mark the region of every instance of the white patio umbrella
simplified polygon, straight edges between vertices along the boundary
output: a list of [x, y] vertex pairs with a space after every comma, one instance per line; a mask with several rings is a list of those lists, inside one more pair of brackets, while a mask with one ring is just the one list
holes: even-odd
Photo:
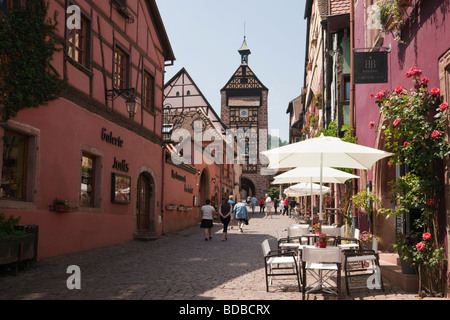
[[[318, 167], [322, 169], [320, 175], [320, 184], [322, 187], [323, 171], [323, 167], [332, 167], [362, 169], [370, 169], [374, 163], [383, 158], [394, 155], [392, 153], [352, 143], [342, 141], [341, 139], [335, 137], [325, 136], [322, 134], [320, 137], [309, 139], [277, 148], [262, 152], [260, 153], [268, 157], [269, 161], [268, 169], [281, 168], [312, 167]], [[322, 219], [322, 195], [321, 193], [319, 210], [320, 219]]]
[[[316, 182], [320, 182], [320, 174], [321, 172], [320, 167], [297, 167], [297, 168], [290, 170], [279, 175], [275, 176], [274, 180], [271, 184], [281, 184], [292, 183], [309, 182], [311, 183]], [[341, 170], [334, 169], [329, 167], [323, 167], [322, 172], [322, 183], [344, 183], [349, 179], [355, 178], [359, 178], [359, 176], [348, 173]]]
[[[320, 195], [320, 186], [319, 184], [311, 183], [304, 183], [302, 182], [284, 189], [283, 193], [287, 195], [288, 196], [301, 196], [316, 195]], [[324, 193], [328, 193], [332, 190], [328, 187], [324, 186], [322, 186], [322, 192]]]

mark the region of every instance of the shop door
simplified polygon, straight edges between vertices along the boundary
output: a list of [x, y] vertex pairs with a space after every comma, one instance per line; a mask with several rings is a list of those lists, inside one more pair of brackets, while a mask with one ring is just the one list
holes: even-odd
[[154, 185], [153, 180], [147, 173], [143, 173], [138, 177], [137, 194], [137, 209], [136, 211], [137, 215], [136, 219], [137, 223], [137, 231], [144, 232], [154, 231], [154, 202], [153, 195]]

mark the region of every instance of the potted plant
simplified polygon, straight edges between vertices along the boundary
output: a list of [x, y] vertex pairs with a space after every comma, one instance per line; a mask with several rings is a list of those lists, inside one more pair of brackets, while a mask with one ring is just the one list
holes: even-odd
[[375, 204], [382, 204], [381, 199], [377, 197], [373, 191], [368, 192], [365, 190], [361, 190], [356, 194], [352, 196], [352, 200], [354, 208], [360, 209], [360, 212], [364, 214], [368, 217], [369, 225], [369, 231], [372, 231], [373, 208], [374, 203]]
[[374, 238], [375, 238], [379, 241], [377, 242], [381, 242], [381, 239], [377, 236], [376, 236], [371, 233], [367, 231], [364, 231], [360, 233], [360, 237], [359, 239], [361, 243], [361, 249], [366, 250], [372, 250], [373, 237]]
[[316, 235], [318, 235], [320, 232], [320, 225], [321, 224], [317, 223], [313, 225], [313, 229]]
[[320, 248], [326, 248], [327, 244], [327, 239], [328, 241], [327, 235], [323, 233], [321, 233], [319, 234], [318, 243]]
[[16, 263], [16, 272], [18, 271], [19, 263], [30, 260], [35, 261], [37, 257], [37, 226], [33, 226], [29, 225], [25, 226], [18, 224], [20, 220], [20, 216], [16, 218], [11, 214], [8, 218], [4, 213], [0, 213], [0, 265], [6, 265]]
[[68, 200], [58, 199], [60, 198], [55, 198], [54, 203], [54, 210], [57, 212], [71, 212], [72, 210], [71, 204]]
[[403, 12], [400, 5], [398, 0], [383, 0], [385, 1], [380, 1], [376, 4], [378, 8], [379, 12], [380, 23], [381, 23], [383, 27], [383, 31], [387, 34], [391, 33], [397, 41], [401, 42], [401, 28], [403, 24], [402, 16]]

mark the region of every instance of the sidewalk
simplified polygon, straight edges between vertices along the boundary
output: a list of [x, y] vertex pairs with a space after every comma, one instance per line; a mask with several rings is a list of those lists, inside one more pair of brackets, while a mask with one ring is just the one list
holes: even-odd
[[[276, 245], [276, 230], [284, 230], [293, 220], [286, 216], [275, 215], [264, 220], [262, 213], [253, 214], [248, 225], [241, 234], [236, 224], [233, 229], [229, 230], [228, 241], [222, 242], [222, 225], [218, 220], [214, 224], [214, 233], [212, 241], [204, 241], [203, 230], [197, 225], [172, 234], [165, 235], [154, 241], [134, 241], [104, 248], [41, 260], [27, 270], [21, 270], [17, 276], [12, 273], [0, 273], [0, 300], [7, 300], [174, 300], [301, 300], [302, 296], [298, 289], [272, 289], [266, 293], [261, 241], [268, 238], [273, 249]], [[349, 296], [342, 285], [342, 300], [417, 300], [414, 294], [409, 294], [385, 281], [386, 291], [376, 290], [355, 290]], [[81, 272], [81, 289], [68, 289], [66, 281], [72, 275], [66, 271], [69, 265], [77, 265]], [[337, 300], [335, 296], [324, 294], [308, 295], [308, 300]]]

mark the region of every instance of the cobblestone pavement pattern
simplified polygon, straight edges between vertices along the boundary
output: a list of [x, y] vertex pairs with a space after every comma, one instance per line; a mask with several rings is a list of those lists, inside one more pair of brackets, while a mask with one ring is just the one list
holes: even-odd
[[[204, 241], [203, 230], [197, 225], [178, 232], [165, 235], [153, 241], [132, 241], [122, 244], [44, 259], [39, 261], [27, 269], [21, 270], [17, 276], [10, 272], [1, 272], [0, 277], [0, 300], [40, 300], [96, 300], [200, 300], [204, 299], [227, 300], [302, 300], [301, 292], [294, 288], [272, 289], [266, 293], [264, 271], [264, 263], [261, 246], [262, 241], [268, 237], [272, 248], [276, 248], [276, 230], [286, 229], [293, 220], [286, 216], [276, 215], [263, 220], [263, 214], [259, 213], [252, 214], [249, 225], [244, 227], [244, 233], [240, 233], [236, 225], [228, 234], [228, 241], [222, 242], [222, 225], [218, 220], [214, 224], [214, 233], [212, 241]], [[347, 295], [343, 284], [341, 300], [379, 299], [384, 300], [414, 300], [418, 298], [413, 294], [408, 294], [385, 280], [385, 291], [364, 289], [352, 290], [351, 294]], [[81, 289], [68, 289], [66, 283], [69, 275], [66, 268], [71, 265], [78, 265], [81, 271]], [[336, 296], [325, 294], [309, 294], [307, 300], [336, 300]]]

